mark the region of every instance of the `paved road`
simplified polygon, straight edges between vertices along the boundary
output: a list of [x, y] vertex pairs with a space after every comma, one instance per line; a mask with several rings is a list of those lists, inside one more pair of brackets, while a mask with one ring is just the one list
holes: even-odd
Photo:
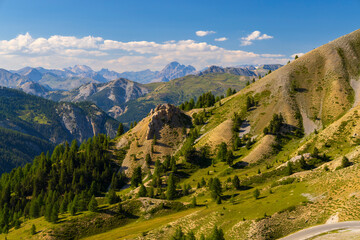
[[360, 221], [350, 221], [346, 222], [343, 222], [327, 224], [316, 226], [302, 230], [286, 237], [279, 239], [282, 240], [303, 240], [319, 235], [319, 234], [335, 230], [341, 229], [356, 228], [360, 228]]

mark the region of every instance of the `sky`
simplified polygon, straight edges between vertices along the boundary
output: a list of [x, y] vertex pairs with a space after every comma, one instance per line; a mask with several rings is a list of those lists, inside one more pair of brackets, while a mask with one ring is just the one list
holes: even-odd
[[52, 68], [62, 68], [78, 64], [87, 65], [96, 70], [106, 68], [120, 72], [129, 71], [137, 71], [146, 69], [160, 70], [168, 63], [172, 61], [193, 65], [199, 70], [210, 65], [233, 66], [248, 64], [285, 63], [296, 55], [300, 55], [359, 28], [360, 22], [360, 1], [323, 1], [315, 0], [291, 1], [293, 0], [261, 1], [224, 0], [220, 1], [206, 0], [184, 0], [180, 1], [162, 0], [104, 0], [100, 1], [90, 0], [0, 0], [0, 68], [11, 69], [18, 69], [26, 66]]

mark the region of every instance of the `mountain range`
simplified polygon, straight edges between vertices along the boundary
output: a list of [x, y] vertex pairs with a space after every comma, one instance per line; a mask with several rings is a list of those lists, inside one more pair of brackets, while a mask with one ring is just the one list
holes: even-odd
[[[309, 229], [312, 239], [351, 239], [336, 234], [350, 234], [351, 230], [344, 231], [336, 222], [360, 220], [359, 200], [360, 138], [360, 29], [313, 50], [279, 68], [272, 65], [238, 67], [248, 69], [209, 67], [207, 74], [196, 73], [165, 82], [141, 84], [123, 78], [104, 83], [89, 83], [71, 91], [48, 92], [57, 102], [30, 95], [15, 89], [0, 88], [0, 141], [4, 146], [0, 151], [6, 158], [8, 153], [21, 151], [21, 144], [28, 148], [22, 154], [32, 154], [31, 146], [45, 149], [52, 148], [47, 143], [61, 143], [65, 140], [78, 139], [84, 143], [80, 146], [75, 143], [58, 145], [52, 154], [41, 154], [33, 162], [2, 175], [0, 183], [0, 200], [3, 204], [0, 216], [1, 235], [10, 239], [137, 239], [253, 239], [262, 240], [282, 238], [300, 230], [318, 225], [326, 231], [316, 232], [314, 228]], [[119, 120], [132, 123], [128, 131], [120, 131], [114, 137], [114, 128], [118, 123], [98, 107], [94, 102], [109, 110], [119, 106]], [[94, 134], [95, 125], [112, 137], [98, 136], [85, 141], [86, 137]], [[261, 78], [253, 74], [255, 70], [262, 71]], [[136, 116], [145, 116], [139, 121], [133, 122]], [[75, 103], [59, 101], [63, 98]], [[16, 159], [22, 159], [19, 152]]]

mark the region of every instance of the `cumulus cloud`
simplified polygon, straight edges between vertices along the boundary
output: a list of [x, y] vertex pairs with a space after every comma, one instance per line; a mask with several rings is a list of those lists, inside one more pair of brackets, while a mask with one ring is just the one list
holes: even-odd
[[46, 38], [34, 38], [28, 33], [17, 36], [13, 39], [0, 41], [0, 68], [14, 69], [29, 66], [35, 67], [40, 66], [51, 68], [61, 68], [77, 64], [85, 64], [97, 70], [104, 67], [118, 71], [134, 71], [148, 69], [159, 70], [170, 61], [178, 61], [184, 64], [190, 64], [200, 69], [210, 65], [221, 65], [226, 66], [244, 64], [285, 63], [290, 59], [280, 54], [261, 54], [239, 50], [230, 50], [211, 44], [204, 42], [198, 42], [190, 39], [177, 41], [173, 40], [160, 43], [149, 41], [135, 41], [125, 42], [90, 36], [79, 38], [72, 36], [61, 36], [57, 35]]
[[242, 40], [241, 43], [242, 46], [247, 46], [252, 44], [254, 42], [252, 41], [259, 40], [272, 39], [273, 37], [266, 34], [261, 34], [261, 32], [259, 31], [255, 31], [253, 32], [247, 36], [246, 37], [242, 37], [241, 40]]
[[196, 35], [200, 37], [202, 37], [206, 36], [210, 34], [214, 34], [217, 32], [213, 31], [196, 31]]
[[224, 37], [222, 37], [220, 38], [213, 39], [216, 41], [221, 42], [228, 40], [228, 38]]
[[292, 54], [291, 57], [293, 60], [297, 54], [298, 57], [302, 57], [301, 56], [305, 54], [303, 53], [294, 53], [296, 54]]

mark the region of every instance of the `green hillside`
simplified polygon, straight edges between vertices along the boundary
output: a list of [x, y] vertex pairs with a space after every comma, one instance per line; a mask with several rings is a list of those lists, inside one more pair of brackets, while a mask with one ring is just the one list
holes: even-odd
[[121, 107], [127, 110], [117, 118], [121, 122], [127, 123], [140, 120], [148, 114], [150, 110], [154, 108], [159, 104], [166, 103], [170, 103], [175, 105], [179, 105], [184, 102], [197, 97], [204, 93], [211, 91], [215, 96], [225, 95], [228, 88], [236, 89], [237, 91], [245, 87], [247, 82], [253, 80], [250, 77], [240, 76], [229, 74], [208, 74], [201, 76], [189, 75], [185, 77], [176, 79], [162, 84], [157, 83], [156, 85], [154, 83], [143, 85], [151, 87], [158, 85], [154, 90], [142, 97], [128, 102]]
[[35, 156], [39, 155], [43, 152], [52, 151], [54, 145], [48, 141], [32, 136], [8, 129], [0, 128], [0, 173], [9, 172], [15, 167], [24, 165], [32, 161]]

